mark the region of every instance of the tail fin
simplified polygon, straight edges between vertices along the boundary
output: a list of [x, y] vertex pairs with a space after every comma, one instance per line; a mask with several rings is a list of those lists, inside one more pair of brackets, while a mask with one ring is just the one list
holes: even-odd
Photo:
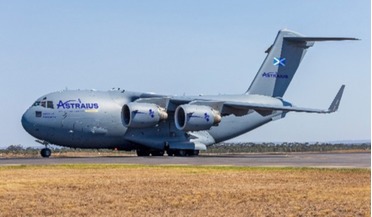
[[328, 41], [351, 40], [359, 40], [354, 38], [322, 37], [305, 37], [298, 33], [284, 29], [285, 30], [280, 30], [273, 44], [266, 52], [268, 54], [262, 65], [246, 93], [247, 94], [256, 94], [277, 97], [282, 97], [286, 91], [298, 68], [308, 48], [314, 45], [314, 42], [319, 41]]

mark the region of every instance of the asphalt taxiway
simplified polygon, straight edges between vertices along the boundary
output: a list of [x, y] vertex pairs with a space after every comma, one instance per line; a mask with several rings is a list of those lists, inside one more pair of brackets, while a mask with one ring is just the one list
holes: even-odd
[[0, 166], [13, 165], [28, 165], [73, 164], [133, 164], [156, 165], [213, 165], [236, 166], [245, 166], [278, 167], [309, 167], [332, 168], [371, 168], [371, 153], [291, 153], [289, 154], [226, 154], [202, 155], [195, 157], [170, 157], [166, 156], [160, 157], [148, 157], [126, 156], [114, 157], [110, 156], [96, 157], [69, 157], [31, 158], [0, 158]]

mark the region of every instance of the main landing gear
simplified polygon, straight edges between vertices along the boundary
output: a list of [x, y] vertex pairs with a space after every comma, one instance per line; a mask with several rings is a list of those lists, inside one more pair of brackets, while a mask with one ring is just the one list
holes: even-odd
[[[191, 156], [198, 156], [199, 154], [199, 150], [192, 150], [174, 149], [168, 149], [167, 152], [168, 156], [178, 156], [182, 157]], [[141, 149], [137, 149], [137, 156], [163, 156], [165, 152], [163, 151], [165, 150], [153, 150]]]
[[168, 156], [178, 156], [182, 157], [191, 156], [198, 156], [199, 154], [199, 150], [192, 150], [176, 149], [171, 149], [167, 150], [167, 152]]
[[162, 156], [164, 155], [164, 151], [162, 150], [154, 150], [152, 151], [144, 149], [137, 149], [137, 156], [150, 156], [151, 153], [151, 156]]

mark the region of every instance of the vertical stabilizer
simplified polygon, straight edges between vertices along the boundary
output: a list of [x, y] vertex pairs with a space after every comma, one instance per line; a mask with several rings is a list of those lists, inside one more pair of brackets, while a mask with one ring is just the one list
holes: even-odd
[[280, 30], [272, 46], [266, 51], [268, 54], [257, 74], [247, 92], [249, 94], [256, 94], [277, 97], [282, 97], [287, 89], [305, 53], [307, 48], [313, 45], [313, 43], [303, 42], [293, 42], [284, 38], [289, 37], [303, 37], [299, 34], [288, 30]]
[[282, 97], [286, 91], [296, 72], [308, 48], [312, 46], [317, 41], [329, 41], [352, 40], [359, 40], [354, 38], [326, 37], [305, 37], [298, 33], [285, 29], [279, 31], [274, 43], [266, 52], [267, 56], [246, 93], [247, 94], [255, 94], [276, 97]]

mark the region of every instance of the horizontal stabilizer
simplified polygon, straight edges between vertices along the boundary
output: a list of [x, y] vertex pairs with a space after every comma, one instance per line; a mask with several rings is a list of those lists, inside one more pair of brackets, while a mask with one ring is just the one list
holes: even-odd
[[284, 37], [285, 40], [297, 42], [313, 42], [330, 41], [335, 41], [352, 40], [359, 40], [361, 39], [346, 37]]

